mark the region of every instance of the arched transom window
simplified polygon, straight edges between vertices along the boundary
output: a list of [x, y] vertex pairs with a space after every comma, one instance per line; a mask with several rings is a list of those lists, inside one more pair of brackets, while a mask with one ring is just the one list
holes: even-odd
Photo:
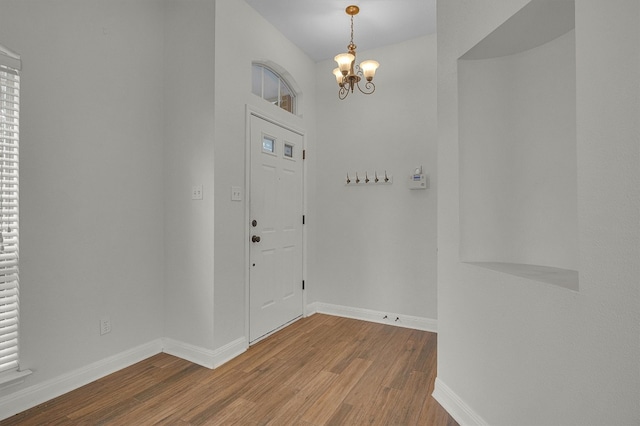
[[261, 97], [271, 103], [295, 115], [295, 93], [280, 75], [270, 68], [262, 64], [257, 63], [253, 63], [252, 68], [252, 92], [256, 95]]

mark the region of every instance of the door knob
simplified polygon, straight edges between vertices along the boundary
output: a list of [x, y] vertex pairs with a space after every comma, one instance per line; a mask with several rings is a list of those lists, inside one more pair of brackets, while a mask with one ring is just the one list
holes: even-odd
[[260, 242], [261, 238], [260, 236], [254, 235], [253, 234], [251, 241], [252, 239], [252, 242], [257, 243], [255, 242]]

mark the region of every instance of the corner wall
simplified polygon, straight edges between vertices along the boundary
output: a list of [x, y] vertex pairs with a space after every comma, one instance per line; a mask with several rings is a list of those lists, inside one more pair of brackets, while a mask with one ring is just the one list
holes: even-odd
[[459, 262], [460, 228], [458, 126], [457, 59], [528, 2], [508, 0], [470, 2], [459, 0], [438, 2], [438, 180], [438, 291], [439, 333], [438, 376], [434, 395], [461, 422], [467, 424], [523, 425], [556, 424], [600, 424], [623, 425], [640, 423], [639, 339], [640, 223], [638, 119], [640, 108], [638, 96], [640, 11], [637, 0], [598, 1], [594, 0], [575, 1], [577, 136], [578, 234], [580, 282], [579, 293]]
[[[214, 238], [213, 218], [214, 214], [214, 81], [215, 77], [214, 54], [215, 0], [191, 0], [187, 2], [165, 1], [164, 69], [166, 81], [164, 92], [164, 136], [165, 142], [164, 175], [165, 242], [164, 253], [164, 290], [165, 336], [173, 342], [211, 351], [213, 347], [213, 314], [214, 292], [213, 284]], [[203, 200], [191, 200], [191, 188], [195, 185], [203, 185]], [[204, 362], [191, 355], [180, 353], [197, 362]], [[175, 347], [169, 352], [178, 354]]]
[[[41, 1], [0, 0], [0, 41], [22, 56], [20, 179], [20, 368], [34, 371], [23, 383], [0, 390], [0, 418], [5, 408], [16, 409], [19, 403], [5, 398], [30, 388], [60, 391], [60, 378], [79, 371], [105, 373], [109, 359], [153, 342], [151, 350], [160, 350], [156, 340], [163, 336], [163, 143], [163, 61], [162, 4], [154, 0], [128, 1], [77, 0]], [[101, 337], [99, 323], [101, 316], [110, 316], [113, 331]]]
[[[305, 131], [307, 148], [313, 149], [315, 125], [315, 92], [315, 68], [313, 62], [243, 1], [231, 0], [191, 0], [186, 7], [180, 2], [166, 1], [165, 64], [168, 84], [166, 89], [165, 228], [166, 236], [165, 263], [166, 283], [165, 290], [166, 334], [169, 351], [205, 365], [213, 366], [246, 348], [246, 282], [248, 266], [245, 262], [245, 213], [248, 191], [245, 175], [245, 112], [248, 105], [281, 121], [290, 123]], [[251, 63], [255, 60], [267, 60], [275, 62], [291, 74], [302, 91], [301, 105], [302, 117], [294, 116], [251, 94]], [[203, 185], [203, 200], [191, 200], [192, 185]], [[242, 187], [242, 201], [230, 201], [231, 186]], [[253, 31], [237, 31], [240, 26], [251, 27]]]
[[[248, 267], [246, 251], [249, 240], [245, 233], [250, 219], [245, 217], [248, 198], [248, 183], [246, 179], [246, 105], [276, 120], [304, 131], [306, 148], [312, 152], [315, 147], [315, 88], [316, 66], [304, 53], [243, 1], [231, 0], [216, 0], [215, 46], [215, 132], [214, 141], [215, 193], [214, 238], [215, 261], [212, 265], [214, 276], [214, 337], [216, 349], [247, 337], [246, 291]], [[298, 107], [298, 116], [294, 116], [251, 93], [251, 65], [254, 60], [271, 61], [288, 71], [302, 92]], [[230, 201], [231, 185], [243, 188], [243, 201]], [[305, 161], [306, 187], [310, 187], [308, 177], [313, 175], [309, 161]], [[251, 28], [251, 31], [239, 31], [239, 28]], [[306, 193], [304, 198], [308, 199], [313, 196]]]
[[[366, 96], [357, 91], [343, 100], [338, 100], [338, 88], [332, 73], [336, 62], [328, 60], [318, 63], [317, 91], [318, 95], [317, 193], [315, 213], [308, 222], [317, 229], [314, 259], [310, 264], [309, 301], [358, 309], [369, 315], [370, 311], [404, 315], [435, 321], [437, 317], [436, 302], [436, 189], [438, 185], [436, 171], [436, 36], [430, 35], [374, 50], [358, 52], [358, 60], [375, 59], [381, 63], [375, 78], [376, 92]], [[355, 183], [355, 171], [364, 180], [366, 170], [372, 180], [376, 170], [381, 178], [386, 170], [393, 178], [392, 185], [345, 185], [347, 172]], [[408, 190], [408, 181], [415, 168], [422, 166], [430, 181], [430, 188], [425, 190]]]

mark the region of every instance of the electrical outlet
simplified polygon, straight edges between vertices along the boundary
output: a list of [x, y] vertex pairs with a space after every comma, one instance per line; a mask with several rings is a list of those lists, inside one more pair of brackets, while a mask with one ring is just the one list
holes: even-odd
[[100, 319], [100, 334], [103, 335], [111, 332], [111, 324], [110, 317], [107, 316]]
[[193, 186], [192, 187], [192, 200], [202, 200], [203, 198], [203, 186], [201, 185], [195, 185]]

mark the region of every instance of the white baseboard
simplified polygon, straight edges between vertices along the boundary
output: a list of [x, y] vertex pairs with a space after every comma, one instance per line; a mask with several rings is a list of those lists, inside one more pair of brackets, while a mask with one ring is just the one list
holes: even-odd
[[167, 338], [155, 340], [146, 344], [139, 346], [38, 384], [20, 390], [0, 398], [0, 421], [71, 391], [159, 353], [164, 352], [190, 361], [208, 368], [216, 368], [247, 350], [247, 340], [243, 337], [213, 351]]
[[160, 338], [150, 342], [101, 360], [54, 378], [25, 388], [0, 398], [0, 420], [4, 419], [64, 394], [145, 359], [162, 352], [162, 342]]
[[235, 340], [214, 351], [214, 369], [238, 356], [243, 353], [248, 349], [248, 345], [246, 337], [242, 337]]
[[385, 324], [415, 329], [437, 333], [437, 320], [433, 319], [419, 317], [371, 310], [330, 304], [319, 302], [310, 303], [306, 308], [306, 315], [309, 316], [315, 313], [319, 313], [344, 317]]
[[435, 382], [435, 387], [432, 395], [445, 410], [462, 426], [470, 425], [477, 426], [488, 426], [488, 423], [465, 403], [457, 394], [446, 385], [443, 381], [436, 377]]
[[247, 347], [246, 338], [242, 337], [222, 347], [215, 350], [211, 350], [171, 339], [167, 338], [162, 339], [163, 343], [163, 352], [173, 355], [211, 369], [216, 368], [237, 356], [246, 351]]

